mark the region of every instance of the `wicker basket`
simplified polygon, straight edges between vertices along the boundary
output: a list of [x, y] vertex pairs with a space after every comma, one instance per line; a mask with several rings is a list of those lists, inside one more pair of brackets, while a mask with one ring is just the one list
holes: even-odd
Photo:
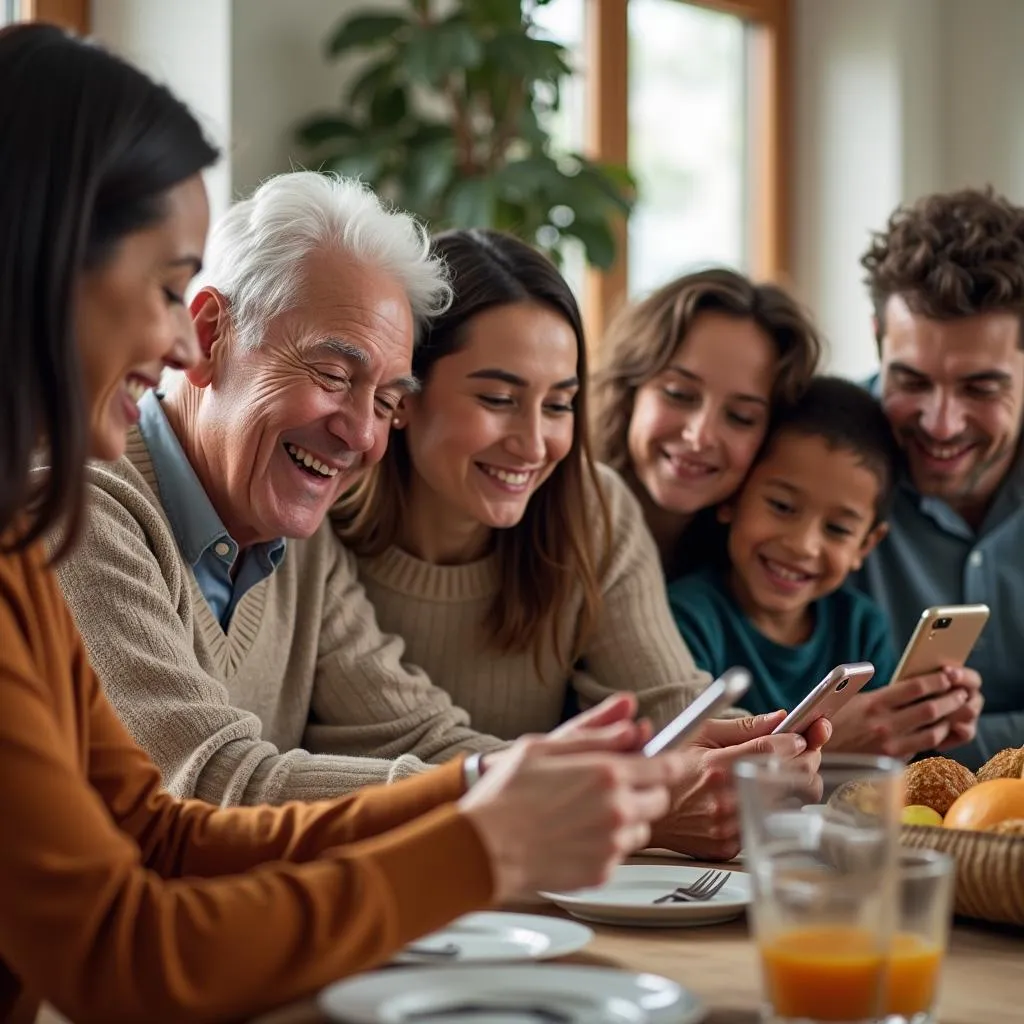
[[1024, 836], [965, 831], [932, 826], [903, 826], [901, 836], [903, 845], [940, 851], [951, 855], [956, 863], [955, 913], [996, 923], [1024, 925]]

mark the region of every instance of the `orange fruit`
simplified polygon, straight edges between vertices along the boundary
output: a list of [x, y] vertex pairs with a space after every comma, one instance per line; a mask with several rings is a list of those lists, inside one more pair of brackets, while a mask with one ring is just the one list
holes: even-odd
[[1003, 779], [989, 779], [972, 787], [955, 801], [944, 816], [944, 826], [950, 828], [972, 830], [989, 830], [1000, 823], [1013, 819], [1024, 818], [1024, 779]]

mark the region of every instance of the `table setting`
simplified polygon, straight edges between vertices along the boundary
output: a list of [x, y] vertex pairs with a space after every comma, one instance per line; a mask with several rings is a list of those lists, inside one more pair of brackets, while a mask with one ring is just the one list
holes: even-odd
[[862, 1024], [1008, 1024], [1022, 1020], [1024, 990], [1024, 928], [955, 918], [957, 871], [955, 859], [943, 852], [904, 843], [903, 764], [883, 758], [848, 756], [823, 763], [824, 795], [813, 805], [798, 791], [804, 782], [770, 759], [751, 759], [736, 767], [744, 845], [742, 857], [726, 864], [705, 864], [646, 850], [617, 868], [602, 886], [566, 893], [546, 892], [520, 905], [463, 917], [407, 946], [383, 967], [327, 986], [318, 996], [259, 1018], [258, 1024], [408, 1024], [448, 1021], [470, 1024], [822, 1024], [835, 1021]]

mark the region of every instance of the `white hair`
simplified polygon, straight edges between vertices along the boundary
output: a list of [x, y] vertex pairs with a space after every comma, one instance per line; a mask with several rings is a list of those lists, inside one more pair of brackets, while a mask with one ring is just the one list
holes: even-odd
[[215, 287], [229, 300], [242, 343], [259, 344], [258, 322], [292, 309], [299, 295], [302, 262], [313, 250], [326, 249], [353, 257], [355, 261], [378, 268], [398, 280], [407, 296], [417, 324], [448, 309], [453, 297], [444, 262], [431, 253], [428, 232], [413, 216], [385, 205], [378, 196], [360, 181], [308, 171], [296, 171], [275, 176], [262, 183], [251, 197], [233, 204], [214, 226], [207, 245], [204, 270], [193, 286], [193, 293], [203, 286]]

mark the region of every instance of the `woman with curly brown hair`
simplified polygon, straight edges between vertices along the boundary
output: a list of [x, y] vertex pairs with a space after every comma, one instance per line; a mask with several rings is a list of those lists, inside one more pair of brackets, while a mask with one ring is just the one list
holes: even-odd
[[746, 475], [765, 436], [774, 403], [796, 398], [814, 373], [821, 355], [821, 340], [808, 315], [789, 294], [774, 284], [756, 284], [733, 270], [713, 268], [680, 277], [661, 287], [647, 298], [626, 308], [612, 324], [602, 346], [603, 365], [596, 379], [594, 424], [596, 456], [622, 473], [640, 501], [659, 549], [665, 574], [670, 581], [710, 555], [709, 544], [717, 539], [712, 517], [698, 517], [734, 493]]

